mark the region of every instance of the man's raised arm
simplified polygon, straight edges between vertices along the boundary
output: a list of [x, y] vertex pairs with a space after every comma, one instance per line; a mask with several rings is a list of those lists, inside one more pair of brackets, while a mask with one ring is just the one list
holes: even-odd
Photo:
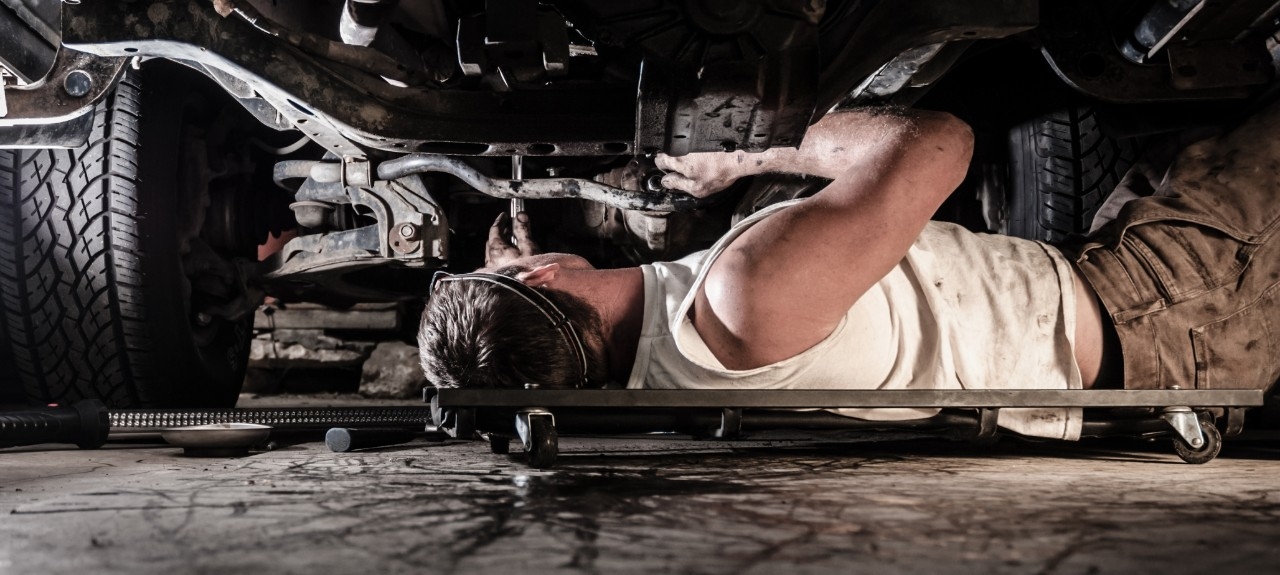
[[694, 303], [693, 323], [712, 352], [729, 369], [751, 369], [792, 357], [828, 337], [857, 299], [899, 262], [937, 208], [964, 178], [972, 151], [972, 133], [965, 123], [947, 114], [914, 111], [894, 112], [861, 110], [829, 114], [811, 128], [800, 149], [777, 149], [758, 154], [695, 154], [679, 158], [661, 157], [658, 165], [675, 172], [664, 177], [663, 185], [705, 197], [743, 176], [769, 172], [799, 173], [831, 178], [834, 182], [813, 197], [763, 220], [737, 237], [714, 263]]

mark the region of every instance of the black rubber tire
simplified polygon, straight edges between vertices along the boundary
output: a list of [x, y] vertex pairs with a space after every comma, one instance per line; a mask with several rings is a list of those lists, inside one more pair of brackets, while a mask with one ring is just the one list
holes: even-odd
[[1176, 453], [1184, 462], [1192, 464], [1205, 464], [1215, 459], [1222, 449], [1222, 439], [1220, 431], [1212, 424], [1201, 424], [1201, 430], [1204, 437], [1204, 445], [1199, 448], [1194, 448], [1181, 438], [1176, 436], [1173, 440], [1173, 445]]
[[1074, 234], [1087, 233], [1098, 209], [1134, 162], [1137, 152], [1135, 142], [1109, 137], [1100, 130], [1093, 110], [1089, 108], [1071, 108], [1015, 126], [1009, 134], [1009, 176], [1007, 222], [1007, 233], [1013, 236], [1048, 242], [1059, 242]]
[[180, 83], [155, 81], [144, 94], [139, 73], [130, 70], [110, 96], [96, 106], [93, 131], [86, 146], [70, 150], [0, 150], [0, 328], [21, 389], [30, 401], [67, 403], [94, 397], [113, 407], [234, 406], [244, 375], [252, 320], [222, 321], [195, 330], [189, 306], [191, 288], [183, 272], [178, 236], [180, 205], [178, 163], [184, 109], [183, 96], [192, 90]]
[[533, 417], [530, 421], [530, 444], [527, 448], [528, 466], [538, 469], [546, 469], [553, 466], [558, 456], [558, 434], [549, 417]]

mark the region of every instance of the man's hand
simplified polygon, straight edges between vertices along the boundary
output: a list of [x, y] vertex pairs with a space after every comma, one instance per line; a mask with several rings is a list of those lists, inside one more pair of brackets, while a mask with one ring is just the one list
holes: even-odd
[[659, 153], [655, 161], [657, 167], [670, 172], [663, 177], [662, 184], [665, 188], [684, 191], [698, 198], [704, 198], [725, 189], [742, 177], [762, 173], [767, 153], [753, 154], [740, 151], [731, 153], [719, 152], [695, 153], [679, 157], [674, 157]]
[[[524, 212], [517, 213], [514, 224], [507, 213], [503, 212], [498, 217], [490, 229], [486, 245], [485, 268], [499, 267], [507, 265], [519, 258], [540, 254], [540, 249], [531, 238], [528, 215]], [[508, 239], [514, 236], [515, 245]]]

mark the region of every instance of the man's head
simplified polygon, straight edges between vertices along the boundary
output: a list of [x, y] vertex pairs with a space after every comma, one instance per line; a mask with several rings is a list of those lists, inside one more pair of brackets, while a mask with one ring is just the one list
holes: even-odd
[[[586, 263], [572, 260], [556, 261], [549, 254], [487, 272], [513, 278], [504, 283], [494, 278], [458, 276], [436, 282], [423, 315], [418, 337], [422, 365], [429, 381], [438, 387], [496, 388], [522, 388], [529, 383], [545, 389], [576, 388], [583, 379], [582, 362], [575, 345], [574, 334], [557, 325], [559, 314], [563, 314], [581, 342], [587, 366], [587, 386], [597, 386], [603, 383], [607, 373], [602, 351], [601, 321], [598, 314], [586, 301], [552, 285], [563, 282], [562, 265], [578, 267]], [[542, 298], [554, 306], [553, 310], [540, 309]], [[501, 285], [519, 282], [521, 286]]]

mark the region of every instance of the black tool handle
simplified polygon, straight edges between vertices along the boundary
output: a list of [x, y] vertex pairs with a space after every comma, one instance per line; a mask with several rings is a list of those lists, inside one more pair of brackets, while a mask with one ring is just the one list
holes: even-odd
[[355, 450], [396, 445], [410, 442], [422, 432], [411, 429], [399, 428], [339, 428], [330, 428], [325, 437], [325, 443], [332, 452], [347, 452]]
[[97, 400], [86, 400], [67, 406], [0, 413], [0, 447], [8, 447], [50, 443], [70, 443], [84, 449], [96, 449], [106, 442], [110, 426], [108, 411], [103, 403]]

